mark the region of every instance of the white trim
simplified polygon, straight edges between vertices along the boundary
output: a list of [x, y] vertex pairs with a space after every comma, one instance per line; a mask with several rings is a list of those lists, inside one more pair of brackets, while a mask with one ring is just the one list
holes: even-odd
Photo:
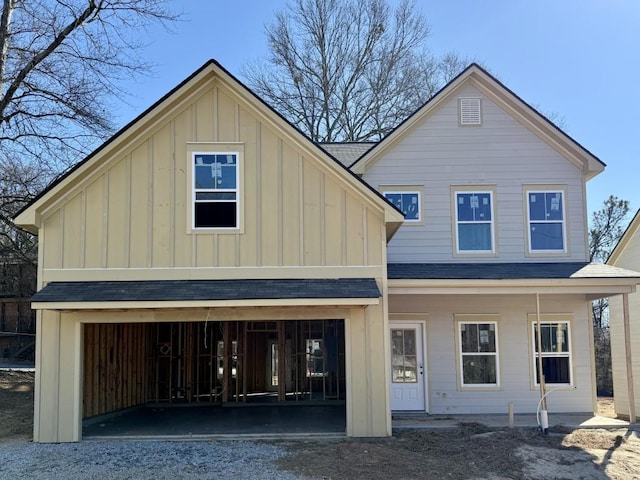
[[[527, 252], [530, 254], [548, 254], [567, 253], [567, 232], [566, 209], [566, 191], [563, 189], [556, 189], [534, 188], [525, 187], [526, 207], [525, 217], [527, 222], [527, 230], [526, 234], [527, 240]], [[546, 196], [546, 194], [561, 194], [562, 216], [562, 220], [531, 220], [530, 199], [530, 194], [542, 194]], [[562, 239], [563, 249], [536, 249], [532, 248], [531, 229], [531, 223], [556, 224], [561, 223], [562, 231]], [[545, 203], [546, 206], [546, 198]]]
[[[485, 320], [478, 318], [474, 320], [456, 320], [457, 348], [459, 368], [459, 387], [462, 389], [475, 389], [500, 388], [500, 369], [498, 320]], [[495, 339], [494, 343], [495, 347], [495, 352], [462, 352], [462, 325], [479, 325], [483, 324], [490, 324], [494, 325]], [[464, 382], [464, 364], [463, 360], [465, 356], [491, 356], [495, 358], [496, 382], [492, 383], [478, 383], [468, 384]]]
[[[241, 223], [241, 197], [242, 193], [241, 184], [241, 151], [201, 151], [190, 151], [191, 183], [190, 182], [191, 203], [191, 227], [192, 231], [205, 232], [219, 231], [228, 232], [235, 232], [239, 231]], [[205, 156], [224, 155], [226, 156], [231, 155], [235, 157], [236, 184], [234, 189], [196, 189], [196, 175], [195, 160], [198, 155]], [[196, 202], [203, 203], [235, 203], [236, 207], [236, 212], [235, 225], [232, 227], [197, 227], [195, 224], [195, 208]], [[195, 199], [198, 192], [213, 193], [235, 193], [235, 201], [199, 201]]]
[[[419, 327], [420, 332], [419, 339], [422, 343], [422, 356], [423, 388], [424, 412], [428, 414], [430, 405], [429, 398], [429, 384], [430, 378], [429, 371], [427, 345], [427, 327], [426, 314], [415, 314], [389, 313], [388, 335], [391, 335], [391, 329], [414, 328]], [[393, 375], [390, 371], [389, 380], [389, 384], [387, 390], [390, 396], [393, 383]], [[392, 347], [390, 339], [389, 356], [387, 363], [391, 370], [391, 356]], [[391, 412], [391, 403], [389, 403], [389, 409]]]
[[363, 306], [380, 304], [380, 298], [324, 298], [320, 299], [296, 298], [294, 299], [266, 299], [244, 300], [201, 300], [179, 301], [118, 301], [106, 302], [102, 301], [80, 302], [33, 302], [30, 307], [35, 310], [101, 310], [124, 309], [156, 309], [179, 308], [209, 308], [232, 307], [257, 307], [314, 306]]
[[[455, 217], [455, 240], [456, 254], [463, 255], [486, 254], [495, 254], [496, 250], [495, 239], [495, 215], [493, 190], [487, 189], [479, 189], [475, 190], [466, 188], [462, 189], [453, 188], [453, 208]], [[458, 218], [458, 195], [472, 195], [475, 194], [489, 194], [491, 217], [490, 221], [483, 220], [461, 221]], [[490, 232], [491, 248], [487, 250], [460, 250], [459, 231], [459, 226], [462, 224], [476, 225], [485, 224], [490, 224]]]
[[[410, 224], [421, 223], [423, 222], [423, 215], [422, 208], [423, 210], [422, 199], [422, 195], [420, 190], [400, 190], [395, 189], [391, 190], [382, 190], [382, 194], [388, 201], [392, 201], [386, 197], [389, 194], [410, 195], [414, 194], [417, 195], [418, 219], [409, 219], [405, 217], [404, 223]], [[398, 207], [401, 210], [402, 212], [402, 208]]]
[[[566, 341], [567, 347], [567, 352], [542, 352], [542, 358], [568, 358], [569, 383], [554, 383], [545, 378], [545, 385], [562, 386], [570, 387], [574, 385], [574, 378], [572, 357], [573, 357], [571, 337], [571, 321], [564, 315], [559, 315], [555, 319], [553, 315], [543, 314], [539, 324], [543, 327], [552, 324], [566, 324], [567, 328], [566, 333], [567, 337]], [[532, 383], [535, 387], [539, 387], [539, 382], [536, 377], [538, 353], [536, 351], [536, 330], [537, 320], [530, 320], [532, 344], [532, 352], [533, 356], [532, 361]]]

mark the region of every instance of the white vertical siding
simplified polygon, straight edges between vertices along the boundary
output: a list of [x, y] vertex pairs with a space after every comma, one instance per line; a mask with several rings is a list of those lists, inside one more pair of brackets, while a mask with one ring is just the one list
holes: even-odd
[[[410, 184], [423, 186], [425, 192], [423, 201], [424, 225], [404, 225], [388, 245], [389, 262], [511, 261], [544, 261], [541, 257], [526, 257], [526, 228], [524, 220], [523, 184], [553, 184], [567, 185], [566, 210], [569, 250], [560, 260], [586, 261], [584, 186], [581, 171], [542, 140], [473, 87], [467, 86], [410, 132], [376, 161], [362, 177], [373, 186]], [[497, 192], [495, 200], [495, 216], [497, 251], [498, 255], [494, 257], [454, 256], [454, 242], [452, 236], [450, 186], [455, 185], [495, 185]], [[479, 127], [458, 127], [457, 97], [482, 97], [483, 124]], [[557, 256], [549, 257], [552, 261], [558, 260]]]
[[[533, 362], [530, 326], [527, 314], [536, 312], [535, 295], [493, 296], [458, 296], [398, 295], [390, 297], [390, 315], [401, 313], [419, 313], [428, 315], [427, 326], [428, 403], [432, 414], [465, 414], [502, 413], [506, 415], [509, 402], [513, 402], [516, 413], [534, 413], [540, 397], [538, 388], [532, 385]], [[541, 298], [541, 313], [571, 314], [570, 329], [572, 357], [572, 377], [575, 388], [568, 387], [551, 393], [548, 398], [548, 412], [594, 412], [594, 387], [591, 374], [591, 362], [589, 305], [582, 296], [542, 296]], [[500, 316], [498, 327], [500, 374], [500, 389], [458, 389], [456, 366], [455, 314], [496, 314]]]

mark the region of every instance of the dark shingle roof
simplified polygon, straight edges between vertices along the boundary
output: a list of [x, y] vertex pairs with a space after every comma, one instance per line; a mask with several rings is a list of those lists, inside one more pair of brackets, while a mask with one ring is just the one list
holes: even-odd
[[388, 279], [471, 279], [486, 280], [519, 279], [556, 279], [579, 278], [628, 278], [640, 277], [640, 273], [601, 264], [591, 264], [583, 262], [572, 262], [538, 263], [530, 262], [526, 263], [388, 263]]
[[374, 146], [376, 145], [376, 142], [340, 142], [338, 143], [318, 143], [321, 147], [348, 168], [352, 164]]
[[99, 302], [122, 301], [170, 301], [280, 299], [310, 298], [314, 299], [335, 298], [379, 298], [381, 295], [375, 280], [371, 278], [341, 278], [339, 279], [259, 279], [237, 280], [171, 280], [137, 281], [103, 281], [53, 282], [49, 283], [32, 297], [32, 302]]

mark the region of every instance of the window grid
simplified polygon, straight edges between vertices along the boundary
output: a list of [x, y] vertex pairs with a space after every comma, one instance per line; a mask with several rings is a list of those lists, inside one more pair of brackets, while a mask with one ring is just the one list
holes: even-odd
[[[493, 321], [476, 322], [466, 321], [460, 321], [458, 324], [460, 367], [460, 386], [465, 387], [479, 388], [488, 387], [499, 387], [500, 383], [498, 352], [498, 329], [497, 322]], [[481, 381], [477, 382], [467, 382], [464, 380], [470, 376], [465, 374], [465, 367], [470, 368], [475, 367], [474, 363], [474, 358], [483, 358], [483, 360], [493, 358], [493, 372], [489, 372], [489, 378], [493, 377], [494, 381], [490, 382]], [[465, 340], [465, 335], [470, 335], [470, 339]], [[475, 342], [475, 350], [470, 348]], [[493, 333], [493, 343], [491, 340], [491, 333]], [[487, 361], [484, 366], [488, 365]]]

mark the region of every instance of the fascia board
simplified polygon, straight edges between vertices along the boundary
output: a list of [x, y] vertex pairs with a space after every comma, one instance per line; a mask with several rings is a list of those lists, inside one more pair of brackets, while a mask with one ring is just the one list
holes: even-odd
[[360, 307], [380, 304], [380, 298], [333, 298], [311, 299], [299, 298], [301, 299], [268, 299], [246, 300], [227, 300], [169, 301], [129, 301], [107, 302], [32, 302], [31, 308], [35, 310], [124, 310], [151, 309], [172, 309], [195, 308], [223, 308], [236, 307], [240, 308], [253, 307], [257, 308], [264, 307], [328, 307], [337, 306]]
[[632, 220], [627, 227], [625, 231], [607, 260], [605, 264], [616, 266], [616, 263], [627, 247], [629, 243], [640, 227], [640, 210], [639, 208]]

